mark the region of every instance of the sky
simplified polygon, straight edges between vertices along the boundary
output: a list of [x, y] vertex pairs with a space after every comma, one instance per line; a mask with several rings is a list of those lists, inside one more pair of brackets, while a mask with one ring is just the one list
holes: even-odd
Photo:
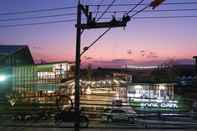
[[[111, 30], [100, 40], [82, 56], [82, 64], [92, 63], [98, 66], [121, 66], [126, 64], [141, 65], [154, 65], [161, 64], [167, 61], [172, 60], [182, 64], [192, 64], [192, 57], [197, 54], [197, 28], [196, 30], [197, 17], [193, 18], [153, 19], [132, 19], [125, 28], [115, 28]], [[75, 6], [77, 5], [76, 0], [0, 0], [0, 44], [9, 45], [7, 44], [16, 45], [16, 44], [23, 45], [28, 45], [33, 55], [35, 61], [43, 60], [46, 61], [61, 61], [63, 60], [74, 61], [75, 59], [76, 28], [75, 27], [76, 21], [70, 22], [66, 22], [28, 26], [2, 27], [8, 25], [26, 24], [33, 23], [39, 23], [51, 21], [59, 21], [63, 20], [76, 19], [76, 15], [72, 16], [47, 17], [38, 19], [12, 20], [16, 18], [22, 18], [44, 16], [71, 13], [76, 13], [76, 8], [58, 10], [54, 11], [11, 14], [6, 14], [4, 13], [19, 12], [52, 8], [57, 8]], [[142, 12], [135, 17], [181, 16], [197, 16], [197, 10], [190, 11], [148, 12]], [[81, 37], [82, 39], [81, 45], [82, 49], [96, 39], [105, 29], [93, 29], [89, 30], [85, 30]], [[197, 3], [195, 4], [166, 5], [162, 5], [155, 10], [189, 9], [197, 9]], [[103, 1], [103, 4], [110, 4], [113, 0], [82, 0], [81, 1], [83, 5], [98, 4]], [[111, 7], [108, 11], [127, 11], [134, 6], [128, 6], [126, 7]], [[114, 4], [138, 3], [141, 0], [116, 0]], [[197, 2], [196, 0], [167, 0], [163, 3]], [[113, 14], [117, 17], [122, 17], [123, 13], [114, 13], [110, 14], [105, 14], [103, 18], [111, 18]], [[95, 12], [98, 7], [96, 6], [91, 6], [90, 10]], [[99, 11], [104, 11], [107, 7], [100, 7]], [[145, 3], [150, 3], [151, 0], [145, 0]], [[138, 10], [145, 6], [139, 6], [137, 9]], [[146, 10], [152, 10], [150, 8]], [[104, 21], [110, 21], [106, 19]]]

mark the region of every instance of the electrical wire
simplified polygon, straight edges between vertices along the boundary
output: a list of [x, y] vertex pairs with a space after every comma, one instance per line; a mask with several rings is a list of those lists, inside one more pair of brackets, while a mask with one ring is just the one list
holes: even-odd
[[[50, 8], [42, 9], [32, 10], [18, 11], [14, 12], [10, 12], [0, 13], [0, 15], [13, 15], [22, 14], [33, 13], [46, 12], [51, 11], [55, 11], [69, 9], [74, 9], [78, 7], [75, 6], [67, 6], [69, 7], [64, 7]], [[107, 6], [133, 6], [138, 5], [138, 4], [132, 3], [127, 3], [123, 4], [90, 4], [87, 6], [98, 6], [96, 7], [101, 6], [99, 7], [104, 6], [102, 7]], [[174, 2], [170, 3], [164, 3], [161, 5], [196, 5], [197, 3], [197, 2]], [[143, 4], [139, 4], [140, 5], [148, 5], [145, 3]]]
[[[84, 48], [83, 53], [82, 51], [81, 56], [91, 47], [100, 39], [108, 32], [112, 29], [110, 28], [109, 28], [101, 34], [94, 42], [93, 40], [93, 43], [88, 46]], [[140, 19], [151, 18], [155, 18], [153, 19], [158, 18], [173, 18], [188, 17], [193, 17], [191, 16], [170, 16], [172, 17], [168, 16], [169, 17], [166, 16], [162, 17], [137, 17], [133, 19]], [[145, 7], [140, 10], [136, 11], [135, 13], [130, 16], [130, 18], [132, 18], [136, 15], [143, 11], [149, 7], [149, 5], [148, 3]], [[141, 4], [145, 1], [143, 0], [142, 0], [137, 4], [130, 10], [125, 14], [128, 15]]]
[[[97, 17], [100, 7], [101, 6], [97, 6], [96, 14], [95, 15], [95, 19]], [[105, 1], [103, 0], [101, 0], [100, 3], [101, 4]]]
[[35, 10], [30, 10], [22, 11], [12, 12], [0, 13], [0, 15], [13, 15], [22, 14], [35, 13], [46, 12], [53, 11], [62, 10], [69, 9], [73, 9], [77, 7], [74, 6], [69, 6], [71, 7], [66, 7], [52, 8], [41, 9]]
[[43, 22], [33, 23], [20, 24], [8, 25], [0, 25], [0, 28], [6, 28], [13, 27], [26, 26], [39, 25], [48, 24], [52, 24], [59, 23], [72, 22], [76, 20], [74, 19], [69, 19], [71, 20], [66, 20], [52, 21]]
[[90, 48], [99, 40], [108, 32], [109, 32], [111, 28], [108, 28], [108, 29], [104, 31], [101, 35], [88, 46], [84, 48], [84, 49], [80, 55], [81, 56]]
[[[158, 18], [159, 19], [170, 18], [174, 19], [172, 18], [197, 18], [197, 15], [182, 15], [184, 16], [181, 15], [179, 16], [154, 16], [140, 17], [132, 17], [133, 20], [142, 19], [157, 19]], [[111, 20], [111, 18], [109, 17], [105, 17], [101, 19], [105, 20]], [[118, 19], [121, 19], [121, 17], [118, 17]]]
[[[110, 28], [106, 29], [96, 40], [92, 42], [89, 46], [85, 47], [80, 56], [81, 56], [90, 48], [99, 40], [108, 32], [111, 30], [111, 26]], [[144, 0], [141, 0], [138, 4], [138, 5], [135, 6], [130, 10], [126, 13], [127, 15], [133, 10], [137, 8], [139, 4], [141, 4]], [[139, 13], [136, 12], [133, 16]], [[142, 11], [142, 10], [141, 9], [141, 11]], [[100, 17], [99, 16], [99, 18], [100, 18]]]
[[[38, 19], [50, 17], [66, 16], [77, 15], [74, 13], [68, 13], [66, 14], [58, 14], [54, 15], [38, 16], [32, 17], [14, 18], [4, 19], [0, 19], [0, 21], [12, 21], [19, 20], [34, 19]], [[44, 22], [32, 23], [19, 24], [11, 25], [0, 25], [0, 28], [11, 27], [24, 26], [31, 25], [48, 24], [56, 23], [67, 22], [71, 22], [75, 21], [75, 19], [71, 19], [69, 20], [51, 21]], [[65, 9], [76, 8], [73, 6], [69, 7], [59, 8], [50, 8], [46, 9], [32, 10], [26, 11], [16, 12], [0, 13], [0, 15], [18, 14], [29, 13], [34, 12], [58, 10], [63, 9]], [[164, 16], [150, 17], [152, 16], [144, 17], [134, 17], [134, 19], [156, 19], [173, 18], [196, 18], [197, 16], [193, 15], [187, 16]], [[140, 12], [142, 11], [149, 12], [157, 12], [174, 11], [193, 11], [197, 10], [197, 9], [175, 9], [157, 10], [144, 10], [144, 9], [137, 11], [139, 10], [135, 10], [131, 9], [133, 10], [129, 12], [134, 12], [136, 13], [132, 15], [134, 16]], [[162, 3], [165, 4], [197, 4], [197, 2], [183, 2], [181, 3]], [[141, 3], [137, 3], [139, 4], [131, 4], [134, 5], [145, 5]], [[115, 11], [108, 11], [104, 13], [112, 13]], [[105, 12], [99, 11], [97, 12], [99, 13], [103, 13]], [[116, 12], [121, 12], [125, 13], [125, 11], [118, 11]], [[112, 19], [110, 18], [101, 18], [104, 19]], [[114, 7], [114, 4], [113, 5]]]
[[[171, 3], [164, 3], [161, 5], [196, 5], [197, 3], [197, 2], [175, 2]], [[126, 3], [124, 4], [114, 4], [111, 6], [128, 6], [126, 7], [131, 6], [134, 5], [132, 6], [138, 5], [134, 3]], [[107, 6], [109, 6], [109, 4], [99, 4], [101, 5], [95, 4], [89, 4], [89, 6], [104, 6], [102, 7]], [[146, 5], [149, 3], [145, 3], [143, 4], [139, 4], [140, 5]]]
[[[10, 12], [0, 13], [0, 15], [13, 15], [22, 14], [35, 13], [46, 12], [51, 11], [55, 11], [69, 9], [74, 9], [78, 7], [75, 6], [71, 6], [67, 7], [63, 7], [51, 8], [42, 9], [32, 10], [18, 11], [14, 12]], [[98, 6], [96, 7], [101, 6], [99, 7], [104, 6], [102, 7], [107, 6], [128, 6], [126, 7], [130, 6], [134, 5], [132, 6], [138, 5], [138, 4], [132, 3], [126, 3], [124, 4], [111, 4], [113, 5], [109, 4], [90, 4], [87, 6]], [[175, 2], [171, 3], [164, 3], [161, 5], [196, 5], [197, 3], [197, 2]], [[139, 4], [140, 5], [148, 5], [146, 4]]]
[[[109, 5], [101, 15], [96, 21], [99, 21], [104, 15], [111, 7], [115, 2], [117, 0], [112, 0], [111, 4]], [[81, 36], [83, 34], [84, 30], [81, 32]], [[103, 1], [102, 0], [102, 2], [103, 2]], [[99, 7], [100, 7], [100, 6], [99, 5]], [[96, 18], [96, 17], [95, 16], [95, 18]], [[108, 32], [108, 31], [107, 30], [107, 32]], [[96, 43], [96, 42], [95, 41], [95, 43]], [[85, 52], [84, 51], [84, 53], [85, 53]]]
[[138, 6], [144, 2], [144, 0], [142, 0], [137, 4], [124, 15], [127, 15], [137, 8]]
[[[12, 21], [27, 20], [36, 19], [49, 18], [54, 17], [69, 16], [76, 16], [76, 13], [66, 13], [64, 14], [47, 15], [40, 16], [30, 17], [20, 17], [22, 18], [18, 17], [5, 19], [0, 19], [0, 22], [8, 21]], [[170, 9], [164, 10], [166, 9], [162, 10], [144, 10], [144, 12], [173, 12], [188, 11], [197, 11], [197, 9], [191, 9], [187, 8], [189, 9]], [[123, 13], [127, 14], [127, 11], [125, 10], [121, 10], [123, 11], [118, 11], [115, 13]], [[107, 11], [109, 12], [105, 12], [108, 13], [114, 13], [114, 11]], [[138, 12], [138, 10], [133, 10], [130, 12]], [[99, 11], [98, 13], [103, 13]]]
[[170, 19], [175, 18], [197, 18], [197, 15], [185, 15], [183, 16], [163, 16], [149, 17], [133, 17], [133, 19], [167, 19], [172, 18]]
[[115, 2], [117, 0], [112, 0], [111, 4], [109, 5], [101, 15], [101, 16], [96, 19], [98, 22], [105, 14], [112, 6]]
[[[69, 19], [71, 20], [67, 20], [53, 21], [48, 21], [44, 22], [32, 23], [19, 24], [7, 25], [0, 25], [0, 28], [6, 28], [15, 27], [28, 26], [41, 25], [48, 24], [63, 23], [74, 22], [77, 20], [75, 19]], [[141, 19], [169, 19], [184, 18], [197, 18], [197, 15], [185, 15], [183, 16], [158, 16], [154, 17], [150, 16], [146, 17], [135, 17], [131, 18], [134, 20]], [[112, 18], [106, 17], [101, 19], [105, 20], [109, 20]]]
[[[166, 9], [152, 10], [144, 10], [144, 12], [170, 12], [183, 11], [197, 11], [197, 9], [193, 8], [188, 9], [190, 8], [184, 8], [182, 9]], [[139, 10], [134, 10], [131, 12], [136, 12]], [[122, 12], [122, 13], [126, 11], [119, 11], [117, 11], [121, 13]], [[109, 12], [107, 13], [112, 13], [113, 11]]]
[[[190, 8], [185, 8], [181, 9], [166, 9], [152, 10], [145, 10], [142, 12], [175, 12], [188, 11], [197, 11], [197, 9], [193, 8], [189, 9]], [[118, 11], [111, 11], [105, 12], [109, 14], [112, 13], [116, 12], [117, 13], [126, 13], [129, 11], [125, 10], [122, 10]], [[136, 12], [139, 10], [132, 10], [134, 11], [130, 11], [132, 12]], [[100, 13], [102, 13], [102, 11], [97, 12]]]
[[12, 21], [25, 20], [38, 19], [46, 18], [57, 17], [64, 16], [68, 16], [77, 15], [74, 13], [64, 13], [66, 14], [61, 14], [49, 15], [39, 16], [31, 17], [27, 17], [15, 18], [1, 19], [0, 18], [0, 22], [7, 21]]

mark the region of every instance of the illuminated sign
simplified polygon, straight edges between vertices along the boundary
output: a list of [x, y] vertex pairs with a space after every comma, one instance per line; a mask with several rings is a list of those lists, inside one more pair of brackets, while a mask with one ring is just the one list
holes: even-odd
[[142, 108], [175, 108], [175, 109], [179, 108], [179, 102], [175, 100], [170, 100], [154, 99], [145, 99], [133, 98], [131, 99], [130, 97], [130, 102], [133, 103], [138, 103], [137, 105], [141, 107]]
[[172, 103], [168, 102], [160, 103], [153, 102], [149, 102], [147, 103], [140, 103], [140, 106], [143, 107], [149, 107], [162, 108], [178, 108], [178, 107], [177, 103]]

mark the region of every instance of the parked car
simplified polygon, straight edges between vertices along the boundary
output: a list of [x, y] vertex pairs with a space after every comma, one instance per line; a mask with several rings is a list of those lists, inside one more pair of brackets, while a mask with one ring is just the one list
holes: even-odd
[[121, 108], [107, 108], [109, 109], [105, 109], [103, 114], [102, 118], [104, 121], [113, 122], [124, 122], [122, 121], [126, 122], [125, 121], [130, 123], [134, 123], [135, 119], [134, 118], [135, 115], [133, 113], [129, 112], [125, 109]]
[[[74, 111], [75, 110], [66, 111], [64, 110], [55, 114], [55, 123], [64, 122], [70, 122], [74, 123], [75, 121], [76, 115]], [[80, 113], [80, 125], [81, 127], [85, 127], [85, 128], [89, 126], [89, 122], [88, 118], [84, 115]]]

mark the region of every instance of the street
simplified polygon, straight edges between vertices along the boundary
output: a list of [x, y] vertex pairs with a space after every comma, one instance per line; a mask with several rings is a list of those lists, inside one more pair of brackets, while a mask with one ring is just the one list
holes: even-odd
[[[104, 121], [102, 118], [103, 110], [107, 108], [111, 107], [112, 101], [115, 97], [103, 95], [87, 95], [85, 96], [81, 96], [81, 107], [86, 110], [84, 110], [84, 114], [88, 117], [89, 121], [89, 127], [84, 129], [87, 130], [99, 130], [103, 129], [108, 130], [116, 130], [120, 129], [129, 130], [136, 129], [140, 130], [147, 129], [151, 130], [154, 129], [163, 130], [163, 129], [167, 130], [171, 129], [175, 130], [176, 129], [188, 129], [192, 130], [197, 128], [197, 121], [192, 119], [193, 118], [189, 118], [189, 122], [187, 119], [186, 121], [181, 118], [179, 118], [175, 120], [171, 119], [167, 120], [161, 120], [155, 119], [158, 117], [154, 117], [152, 120], [150, 115], [150, 117], [145, 119], [136, 117], [133, 123], [129, 123], [128, 121], [120, 122], [121, 121], [114, 122]], [[55, 123], [54, 116], [54, 114], [51, 114], [51, 117], [45, 120], [40, 119], [40, 120], [35, 119], [21, 120], [14, 120], [11, 114], [2, 114], [0, 120], [0, 130], [3, 131], [21, 131], [26, 130], [24, 131], [41, 130], [72, 130], [75, 123], [71, 122], [61, 122]], [[128, 108], [133, 112], [131, 113], [135, 113], [131, 106], [127, 104], [119, 108], [123, 109], [123, 108], [128, 110]]]
[[[22, 128], [24, 127], [18, 128], [12, 127], [4, 128], [0, 127], [0, 130], [3, 131], [34, 131], [32, 130], [37, 131], [66, 131], [64, 130], [69, 131], [74, 131], [73, 127], [72, 129], [70, 128], [35, 128], [37, 129], [33, 128]], [[184, 131], [184, 129], [125, 129], [123, 130], [126, 131], [148, 131], [146, 130], [151, 131]], [[81, 131], [104, 131], [102, 130], [109, 131], [122, 131], [123, 129], [107, 129], [99, 128], [97, 129], [81, 129]], [[196, 131], [196, 129], [187, 129], [187, 131]]]
[[[170, 121], [166, 121], [150, 120], [136, 119], [134, 123], [133, 124], [129, 124], [126, 122], [109, 122], [98, 120], [90, 120], [89, 123], [89, 127], [84, 129], [100, 129], [98, 128], [105, 129], [149, 129], [192, 129], [196, 129], [197, 127], [197, 123], [191, 122], [182, 122]], [[59, 130], [64, 129], [73, 128], [74, 123], [70, 122], [68, 123], [60, 122], [62, 123], [55, 123], [53, 119], [49, 120], [37, 120], [39, 121], [33, 120], [28, 120], [22, 121], [16, 120], [12, 120], [9, 118], [1, 117], [0, 123], [1, 131], [5, 131], [10, 130], [16, 131], [25, 129], [32, 130], [37, 129], [35, 130], [48, 129], [52, 130], [57, 129]], [[83, 129], [83, 124], [82, 127]]]

